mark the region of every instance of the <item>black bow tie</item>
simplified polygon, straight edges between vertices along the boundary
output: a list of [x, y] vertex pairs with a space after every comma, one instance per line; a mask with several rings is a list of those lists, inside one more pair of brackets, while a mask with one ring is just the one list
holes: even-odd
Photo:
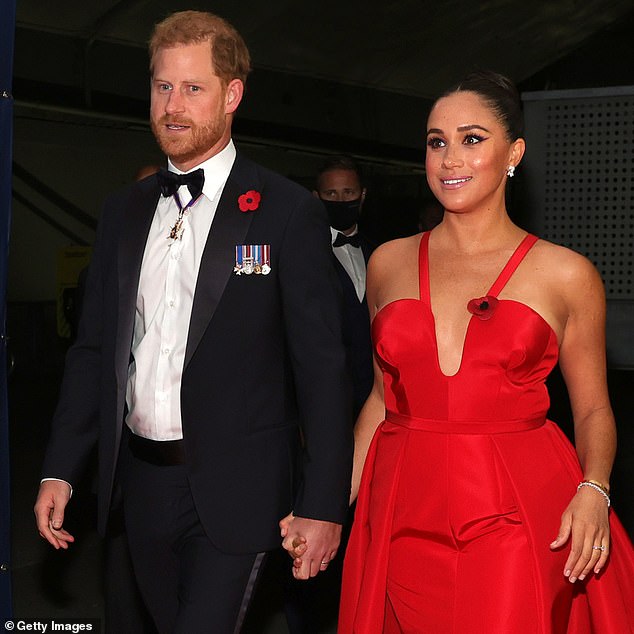
[[183, 174], [178, 174], [161, 168], [157, 174], [158, 179], [163, 197], [168, 197], [174, 195], [182, 185], [186, 185], [193, 200], [197, 199], [202, 192], [204, 181], [204, 170], [201, 168], [189, 173]]
[[358, 233], [350, 236], [347, 236], [342, 233], [338, 232], [334, 241], [333, 246], [336, 247], [342, 246], [346, 244], [349, 244], [354, 247], [360, 247], [360, 237]]

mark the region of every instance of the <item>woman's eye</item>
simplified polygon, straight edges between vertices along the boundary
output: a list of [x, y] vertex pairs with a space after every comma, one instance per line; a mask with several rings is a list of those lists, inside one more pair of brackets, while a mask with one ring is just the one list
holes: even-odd
[[444, 146], [445, 145], [443, 140], [439, 138], [436, 137], [432, 137], [427, 140], [427, 146], [431, 148], [432, 149], [437, 149]]
[[464, 143], [468, 145], [473, 145], [479, 143], [484, 140], [484, 137], [482, 137], [478, 135], [470, 134], [472, 135], [467, 135], [464, 140]]

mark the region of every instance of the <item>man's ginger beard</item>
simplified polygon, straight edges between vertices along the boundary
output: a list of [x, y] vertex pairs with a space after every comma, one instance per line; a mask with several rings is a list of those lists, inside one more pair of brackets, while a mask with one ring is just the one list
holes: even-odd
[[[215, 117], [208, 120], [203, 124], [195, 124], [190, 119], [176, 115], [162, 115], [158, 121], [152, 120], [151, 127], [154, 135], [162, 151], [175, 163], [180, 164], [189, 162], [202, 156], [220, 140], [226, 129], [226, 123], [223, 105], [224, 101], [224, 96]], [[170, 124], [189, 126], [189, 130], [180, 134], [170, 134], [164, 127]]]

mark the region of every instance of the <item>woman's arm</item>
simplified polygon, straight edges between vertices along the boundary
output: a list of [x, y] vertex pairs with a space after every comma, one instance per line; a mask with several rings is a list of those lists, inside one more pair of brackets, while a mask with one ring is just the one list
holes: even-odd
[[378, 426], [385, 419], [385, 408], [382, 373], [375, 359], [374, 362], [374, 384], [372, 390], [359, 414], [354, 429], [354, 453], [350, 505], [354, 502], [358, 494], [361, 478], [365, 461], [371, 441]]
[[[607, 387], [605, 340], [605, 295], [602, 280], [592, 263], [578, 255], [564, 268], [565, 278], [562, 288], [568, 314], [560, 347], [560, 365], [570, 398], [574, 422], [575, 445], [585, 480], [592, 480], [609, 491], [609, 480], [616, 449], [616, 430]], [[609, 550], [608, 500], [593, 486], [581, 486], [563, 514], [558, 537], [550, 546], [557, 549], [571, 539], [571, 551], [563, 571], [571, 582], [582, 580], [593, 570], [597, 574], [607, 561]]]

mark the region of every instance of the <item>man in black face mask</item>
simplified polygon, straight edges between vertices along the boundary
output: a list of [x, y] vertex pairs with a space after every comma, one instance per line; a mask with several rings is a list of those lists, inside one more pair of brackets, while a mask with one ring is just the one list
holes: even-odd
[[346, 155], [329, 157], [320, 168], [317, 175], [316, 188], [312, 193], [321, 199], [327, 209], [331, 227], [347, 236], [357, 233], [357, 225], [366, 193], [366, 188], [362, 186], [359, 168], [354, 160]]
[[374, 247], [359, 231], [358, 225], [366, 194], [359, 168], [353, 159], [345, 155], [329, 157], [318, 171], [314, 195], [320, 198], [327, 209], [332, 236], [333, 250], [344, 293], [344, 335], [354, 392], [355, 418], [371, 390], [373, 379], [372, 356], [369, 317], [365, 295], [367, 262]]

